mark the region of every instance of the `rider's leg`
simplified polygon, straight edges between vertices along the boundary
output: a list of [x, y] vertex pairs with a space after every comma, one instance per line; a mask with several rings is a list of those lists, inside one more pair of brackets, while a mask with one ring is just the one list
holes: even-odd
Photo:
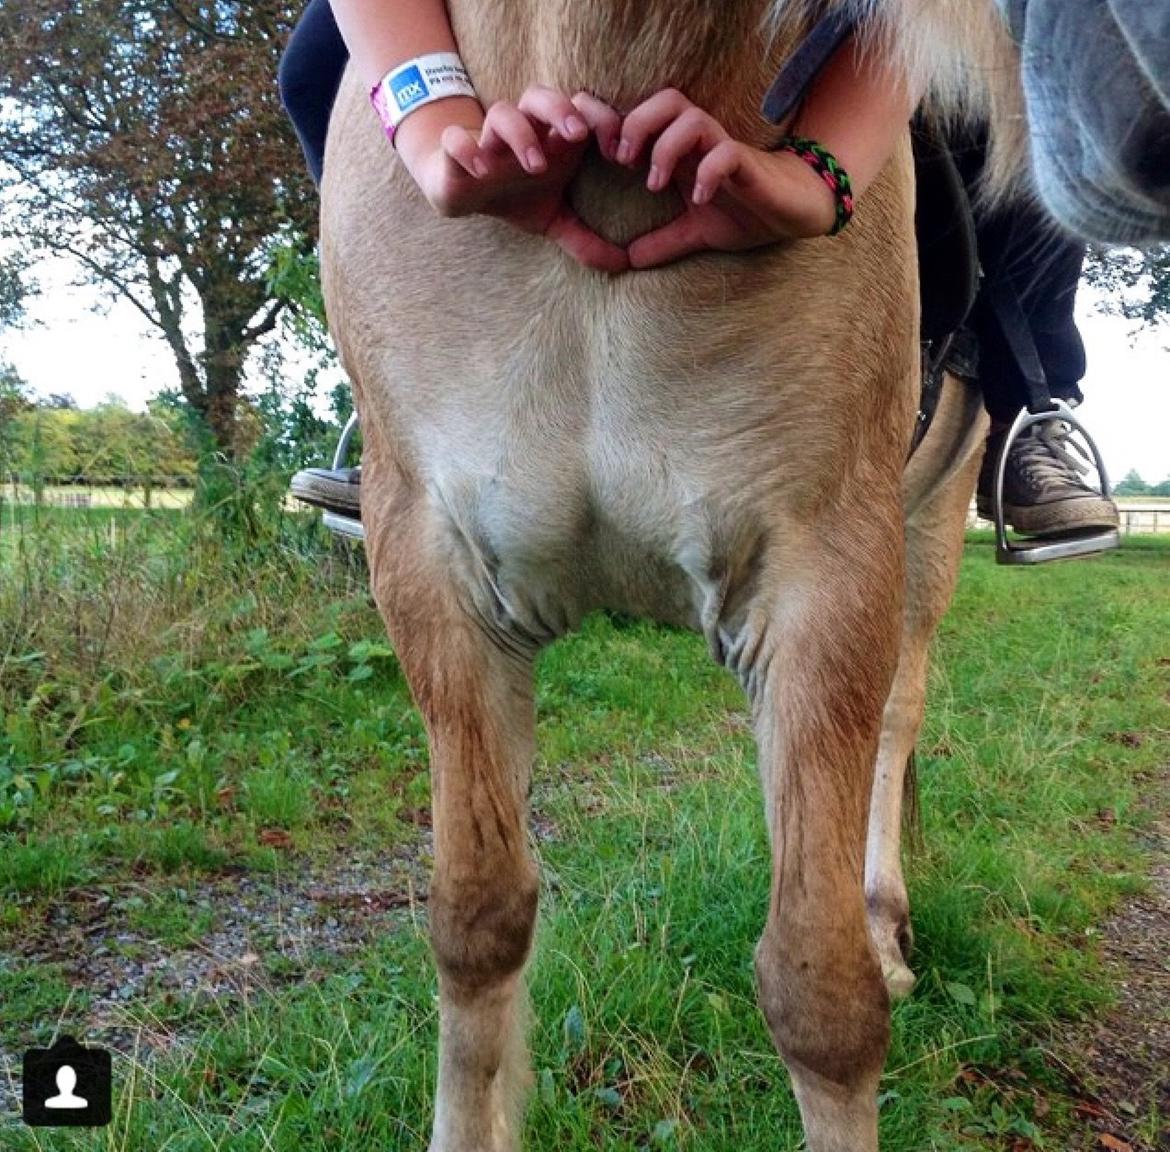
[[348, 57], [348, 52], [335, 22], [329, 0], [310, 0], [289, 41], [279, 67], [279, 83], [281, 99], [294, 125], [314, 181], [319, 185], [321, 180], [328, 123], [333, 104]]
[[[1075, 298], [1085, 251], [1085, 243], [1060, 231], [1039, 207], [1024, 201], [979, 214], [977, 236], [984, 281], [969, 322], [978, 344], [978, 376], [993, 425], [978, 486], [979, 512], [986, 517], [991, 513], [994, 467], [1008, 427], [1029, 399], [1029, 387], [991, 299], [1005, 286], [1015, 298], [1041, 363], [1050, 395], [1075, 405], [1082, 399], [1079, 384], [1085, 372], [1085, 349], [1074, 318]], [[1057, 536], [1078, 530], [1117, 527], [1117, 507], [1082, 479], [1085, 467], [1069, 449], [1066, 426], [1055, 422], [1033, 426], [1015, 441], [1007, 459], [1004, 484], [1004, 518], [1015, 530], [1038, 536]], [[969, 187], [977, 184], [985, 155], [980, 142], [956, 151], [956, 160]]]
[[[319, 187], [322, 177], [327, 130], [332, 107], [348, 57], [348, 51], [338, 29], [328, 0], [310, 0], [288, 43], [279, 67], [279, 82], [281, 98], [297, 133], [312, 177]], [[299, 500], [346, 517], [357, 518], [360, 514], [360, 468], [347, 469], [308, 468], [295, 473], [290, 484], [291, 494]]]

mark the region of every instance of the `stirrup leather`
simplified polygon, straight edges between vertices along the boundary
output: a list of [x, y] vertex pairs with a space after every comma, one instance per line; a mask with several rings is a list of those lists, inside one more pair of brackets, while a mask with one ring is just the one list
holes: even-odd
[[996, 534], [996, 563], [1011, 565], [1036, 564], [1097, 554], [1117, 549], [1120, 545], [1120, 534], [1117, 528], [1076, 530], [1058, 538], [1009, 540], [1004, 514], [1003, 496], [1006, 466], [1010, 450], [1024, 431], [1036, 424], [1054, 421], [1066, 423], [1082, 437], [1092, 456], [1099, 480], [1102, 497], [1109, 498], [1110, 488], [1103, 459], [1095, 443], [1067, 404], [1060, 400], [1052, 400], [1052, 409], [1033, 413], [1024, 408], [1016, 418], [1001, 445], [995, 468], [993, 492], [993, 516]]

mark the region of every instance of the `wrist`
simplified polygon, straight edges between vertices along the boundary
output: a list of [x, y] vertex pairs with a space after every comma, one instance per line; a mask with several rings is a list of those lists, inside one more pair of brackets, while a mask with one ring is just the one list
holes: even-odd
[[386, 73], [369, 91], [371, 103], [391, 144], [395, 143], [397, 132], [405, 120], [431, 104], [465, 96], [478, 104], [477, 94], [465, 67], [457, 52], [445, 51], [415, 56], [399, 64]]
[[804, 137], [786, 136], [773, 147], [773, 153], [791, 168], [793, 164], [803, 168], [805, 175], [801, 185], [809, 190], [808, 209], [808, 236], [825, 235], [834, 236], [848, 224], [853, 215], [854, 195], [850, 177], [831, 152], [815, 141]]
[[463, 128], [477, 135], [482, 128], [485, 116], [482, 106], [473, 97], [455, 96], [433, 102], [417, 109], [402, 121], [395, 132], [394, 145], [409, 170], [414, 173], [417, 164], [439, 149], [442, 134], [450, 125]]

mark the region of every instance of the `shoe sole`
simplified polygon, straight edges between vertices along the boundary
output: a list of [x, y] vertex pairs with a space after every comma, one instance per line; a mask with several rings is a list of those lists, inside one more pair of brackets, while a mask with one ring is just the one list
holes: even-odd
[[[1119, 515], [1114, 503], [1101, 497], [1077, 497], [1045, 504], [1021, 506], [1004, 503], [1004, 520], [1017, 533], [1036, 537], [1059, 536], [1081, 531], [1119, 529]], [[994, 520], [991, 500], [977, 498], [977, 513], [986, 520]]]
[[294, 476], [290, 484], [290, 495], [303, 502], [347, 517], [360, 518], [360, 485], [347, 482], [340, 482], [314, 476], [303, 476], [299, 474]]

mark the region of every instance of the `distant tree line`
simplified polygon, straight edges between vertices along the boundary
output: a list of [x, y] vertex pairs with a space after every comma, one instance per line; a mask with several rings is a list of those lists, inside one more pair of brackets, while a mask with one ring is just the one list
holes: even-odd
[[37, 403], [11, 390], [0, 396], [0, 471], [4, 482], [28, 486], [81, 484], [103, 486], [165, 487], [190, 485], [196, 477], [197, 463], [180, 409], [166, 399], [153, 402], [146, 412], [132, 412], [117, 396], [93, 409], [79, 410], [71, 398], [62, 394]]
[[1152, 485], [1143, 480], [1139, 473], [1135, 470], [1130, 470], [1113, 488], [1114, 494], [1120, 496], [1139, 496], [1170, 497], [1170, 477], [1157, 484]]

